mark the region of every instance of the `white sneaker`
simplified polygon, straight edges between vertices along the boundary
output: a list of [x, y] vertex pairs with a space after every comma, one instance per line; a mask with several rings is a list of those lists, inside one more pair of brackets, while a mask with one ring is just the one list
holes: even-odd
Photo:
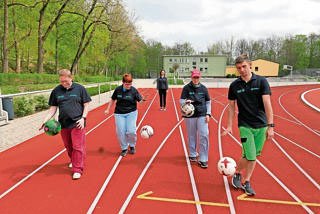
[[72, 168], [72, 163], [69, 163], [68, 166], [68, 168]]
[[76, 172], [74, 173], [73, 174], [73, 179], [76, 180], [76, 179], [80, 179], [81, 175], [80, 173]]

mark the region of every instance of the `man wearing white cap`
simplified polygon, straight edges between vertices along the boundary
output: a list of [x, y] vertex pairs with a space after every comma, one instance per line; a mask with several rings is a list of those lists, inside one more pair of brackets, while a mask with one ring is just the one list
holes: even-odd
[[[191, 103], [194, 107], [194, 113], [190, 116], [184, 116], [186, 123], [188, 137], [189, 153], [189, 160], [192, 162], [197, 162], [201, 168], [207, 168], [208, 166], [209, 137], [208, 123], [210, 119], [211, 113], [211, 100], [209, 95], [208, 90], [204, 85], [200, 83], [200, 75], [201, 77], [200, 70], [194, 69], [191, 74], [191, 81], [186, 85], [184, 87], [181, 94], [180, 101], [181, 107], [186, 103]], [[197, 145], [199, 148], [197, 153]], [[199, 151], [199, 157], [197, 156]]]

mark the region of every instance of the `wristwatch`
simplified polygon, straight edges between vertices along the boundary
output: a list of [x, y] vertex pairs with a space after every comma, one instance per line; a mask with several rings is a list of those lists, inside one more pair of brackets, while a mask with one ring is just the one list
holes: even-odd
[[209, 113], [205, 114], [208, 115], [210, 118], [211, 116], [211, 114]]
[[269, 127], [275, 127], [275, 124], [273, 123], [271, 123], [266, 125]]

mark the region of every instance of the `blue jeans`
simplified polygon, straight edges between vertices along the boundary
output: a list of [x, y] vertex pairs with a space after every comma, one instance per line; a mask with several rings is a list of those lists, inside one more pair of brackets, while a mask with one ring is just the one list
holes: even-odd
[[135, 147], [137, 139], [136, 130], [136, 123], [138, 114], [137, 110], [126, 114], [115, 114], [115, 121], [117, 136], [122, 151], [123, 150], [128, 149], [128, 146], [133, 147]]
[[197, 146], [199, 143], [199, 161], [203, 162], [207, 162], [208, 160], [209, 144], [209, 133], [208, 124], [205, 120], [205, 116], [201, 116], [203, 117], [189, 118], [185, 118], [187, 130], [188, 139], [189, 151], [189, 156], [192, 157], [196, 157], [197, 153]]

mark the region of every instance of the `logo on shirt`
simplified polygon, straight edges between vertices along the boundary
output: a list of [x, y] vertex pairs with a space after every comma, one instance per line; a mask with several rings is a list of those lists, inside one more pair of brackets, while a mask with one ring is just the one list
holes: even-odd
[[238, 95], [240, 93], [244, 93], [245, 91], [245, 89], [241, 89], [237, 90]]

